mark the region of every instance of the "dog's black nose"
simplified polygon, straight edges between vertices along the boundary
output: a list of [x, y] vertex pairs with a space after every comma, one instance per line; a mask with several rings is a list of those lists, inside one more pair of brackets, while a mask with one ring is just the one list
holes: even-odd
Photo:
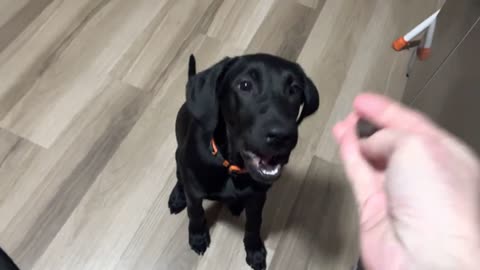
[[271, 145], [277, 145], [286, 143], [290, 141], [295, 137], [294, 132], [287, 128], [279, 127], [275, 127], [270, 129], [267, 133], [266, 138], [266, 142]]

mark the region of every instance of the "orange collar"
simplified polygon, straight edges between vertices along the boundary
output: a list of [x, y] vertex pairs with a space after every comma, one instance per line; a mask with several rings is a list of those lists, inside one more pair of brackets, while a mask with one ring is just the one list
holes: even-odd
[[236, 165], [231, 164], [230, 162], [222, 157], [221, 153], [219, 153], [218, 148], [213, 138], [212, 137], [210, 144], [211, 152], [213, 156], [217, 157], [217, 156], [223, 159], [222, 164], [225, 168], [227, 168], [229, 173], [232, 174], [244, 174], [248, 172], [243, 168], [240, 167]]

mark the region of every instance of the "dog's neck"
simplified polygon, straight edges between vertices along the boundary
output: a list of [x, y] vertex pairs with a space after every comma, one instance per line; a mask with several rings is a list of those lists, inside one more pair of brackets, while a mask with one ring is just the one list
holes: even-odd
[[219, 151], [227, 160], [233, 164], [243, 167], [244, 163], [242, 158], [241, 158], [239, 150], [235, 148], [235, 144], [231, 139], [230, 133], [227, 126], [225, 121], [221, 114], [220, 114], [218, 118], [218, 123], [215, 129], [213, 136]]

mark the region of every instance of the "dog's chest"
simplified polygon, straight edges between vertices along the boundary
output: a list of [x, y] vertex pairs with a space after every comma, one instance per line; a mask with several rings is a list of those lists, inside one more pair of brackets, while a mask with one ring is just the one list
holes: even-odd
[[234, 176], [230, 175], [223, 179], [221, 184], [217, 186], [214, 190], [210, 190], [207, 194], [207, 198], [217, 200], [232, 199], [236, 199], [249, 196], [255, 192], [255, 188], [251, 185], [250, 181], [244, 177]]

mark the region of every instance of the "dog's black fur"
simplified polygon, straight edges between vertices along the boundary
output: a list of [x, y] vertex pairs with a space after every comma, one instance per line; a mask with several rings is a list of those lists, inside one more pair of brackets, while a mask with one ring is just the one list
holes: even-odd
[[[210, 238], [202, 204], [203, 199], [219, 200], [225, 203], [234, 215], [239, 215], [245, 209], [246, 219], [244, 242], [247, 256], [246, 261], [255, 270], [266, 268], [266, 251], [260, 235], [263, 208], [267, 191], [280, 174], [272, 168], [280, 168], [287, 163], [291, 152], [297, 143], [298, 133], [298, 126], [304, 118], [312, 114], [319, 108], [319, 98], [317, 89], [298, 64], [268, 54], [257, 54], [231, 58], [226, 58], [204, 71], [196, 74], [194, 56], [190, 56], [186, 100], [178, 113], [176, 123], [176, 134], [178, 146], [176, 153], [177, 171], [177, 182], [169, 198], [169, 207], [171, 212], [176, 214], [187, 208], [189, 219], [189, 243], [192, 249], [199, 254], [203, 254], [209, 246]], [[222, 160], [212, 155], [209, 142], [213, 137], [216, 142], [220, 153], [233, 164], [246, 168], [247, 174], [231, 174], [222, 164]]]
[[19, 269], [10, 257], [0, 248], [0, 270], [19, 270]]

